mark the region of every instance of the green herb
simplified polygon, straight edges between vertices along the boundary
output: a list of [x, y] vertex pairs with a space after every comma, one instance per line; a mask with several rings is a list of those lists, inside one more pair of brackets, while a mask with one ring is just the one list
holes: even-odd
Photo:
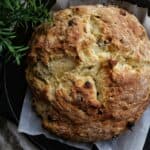
[[49, 13], [49, 9], [50, 9], [48, 1], [45, 5], [42, 0], [0, 0], [0, 55], [4, 55], [5, 53], [5, 60], [8, 61], [12, 60], [18, 64], [19, 65], [21, 61], [21, 59], [27, 52], [28, 48], [27, 44], [30, 37], [34, 28], [34, 27], [43, 22], [47, 22], [51, 23], [52, 19], [51, 18], [51, 13]]

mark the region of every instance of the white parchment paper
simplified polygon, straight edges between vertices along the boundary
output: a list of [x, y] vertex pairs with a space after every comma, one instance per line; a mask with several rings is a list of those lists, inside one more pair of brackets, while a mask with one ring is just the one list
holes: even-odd
[[[96, 142], [97, 143], [80, 143], [67, 141], [60, 138], [48, 132], [41, 127], [41, 121], [40, 119], [35, 113], [31, 107], [31, 94], [29, 90], [28, 89], [25, 97], [21, 114], [20, 119], [18, 130], [19, 132], [28, 134], [29, 135], [39, 135], [43, 134], [44, 135], [48, 138], [59, 141], [60, 142], [78, 148], [88, 150], [92, 149], [93, 144], [95, 144], [99, 150], [142, 150], [150, 125], [150, 107], [145, 111], [142, 117], [136, 124], [133, 128], [132, 131], [128, 131], [117, 138], [113, 140]], [[143, 24], [147, 30], [150, 29], [150, 19], [147, 15], [147, 10], [144, 8], [140, 8], [134, 5], [124, 2], [116, 2], [112, 1], [121, 7], [123, 7], [127, 9], [131, 12], [135, 14]], [[57, 2], [53, 9], [54, 10], [62, 9], [73, 5], [86, 4], [96, 4], [101, 3], [108, 2], [108, 0], [63, 0], [57, 0]], [[150, 31], [148, 31], [149, 36], [150, 35]]]

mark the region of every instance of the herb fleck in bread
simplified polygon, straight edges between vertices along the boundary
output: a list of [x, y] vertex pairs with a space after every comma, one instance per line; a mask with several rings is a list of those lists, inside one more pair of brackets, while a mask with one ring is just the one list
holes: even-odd
[[34, 33], [30, 44], [31, 50], [28, 56], [28, 65], [26, 71], [26, 77], [33, 94], [33, 104], [37, 113], [41, 116], [43, 126], [50, 131], [63, 138], [75, 141], [82, 141], [87, 142], [110, 139], [115, 136], [123, 132], [128, 128], [129, 124], [133, 124], [140, 118], [150, 101], [150, 42], [143, 27], [134, 16], [122, 9], [109, 6], [96, 5], [94, 6], [78, 6], [59, 11], [53, 14], [53, 25], [43, 24], [38, 27]]

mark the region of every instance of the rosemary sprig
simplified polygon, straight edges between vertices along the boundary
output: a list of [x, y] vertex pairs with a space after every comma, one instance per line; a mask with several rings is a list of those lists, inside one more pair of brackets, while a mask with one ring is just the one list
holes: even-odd
[[51, 24], [51, 15], [49, 12], [50, 7], [48, 7], [49, 5], [49, 0], [47, 3], [43, 3], [43, 1], [41, 0], [0, 0], [0, 55], [4, 55], [5, 53], [5, 61], [9, 61], [12, 60], [18, 64], [18, 66], [21, 62], [21, 58], [26, 54], [28, 48], [27, 44], [32, 32], [34, 28], [34, 27], [43, 22], [50, 22]]

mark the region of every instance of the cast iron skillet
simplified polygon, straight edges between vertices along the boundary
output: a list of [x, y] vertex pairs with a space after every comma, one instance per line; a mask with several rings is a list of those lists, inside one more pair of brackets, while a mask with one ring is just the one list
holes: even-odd
[[[6, 117], [17, 125], [18, 125], [18, 123], [22, 106], [24, 97], [25, 95], [27, 85], [24, 74], [25, 67], [25, 63], [24, 63], [20, 66], [18, 66], [12, 63], [7, 63], [6, 65], [3, 61], [2, 57], [0, 55], [0, 114]], [[65, 145], [53, 140], [50, 140], [41, 135], [39, 136], [31, 136], [25, 135], [28, 139], [40, 149], [43, 150], [52, 150], [56, 149], [67, 150], [78, 150], [78, 149]], [[142, 0], [143, 3], [141, 3], [141, 0], [136, 1], [134, 0], [130, 0], [130, 2], [135, 3], [137, 2], [139, 6], [147, 7], [150, 8], [150, 0]], [[144, 150], [150, 150], [150, 130], [143, 149]], [[93, 148], [93, 150], [97, 149], [94, 145]]]

